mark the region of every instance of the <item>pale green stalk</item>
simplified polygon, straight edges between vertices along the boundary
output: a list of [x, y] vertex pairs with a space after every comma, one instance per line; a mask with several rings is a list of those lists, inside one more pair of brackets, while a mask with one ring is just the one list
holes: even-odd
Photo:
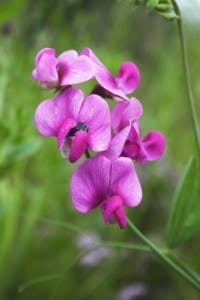
[[190, 114], [191, 116], [194, 134], [196, 146], [198, 157], [200, 160], [200, 143], [199, 130], [199, 126], [196, 112], [195, 107], [193, 94], [191, 85], [190, 68], [189, 70], [188, 56], [186, 42], [183, 26], [181, 11], [176, 1], [172, 0], [173, 5], [176, 13], [179, 17], [177, 20], [179, 35], [181, 47], [182, 60], [186, 86], [187, 93], [190, 110]]
[[152, 242], [146, 237], [143, 234], [128, 218], [128, 223], [130, 227], [140, 240], [145, 244], [163, 261], [177, 273], [184, 279], [194, 287], [198, 290], [200, 290], [200, 282], [199, 278], [195, 278], [189, 274], [190, 273], [186, 271], [186, 268], [181, 266], [180, 261], [178, 265], [159, 248]]

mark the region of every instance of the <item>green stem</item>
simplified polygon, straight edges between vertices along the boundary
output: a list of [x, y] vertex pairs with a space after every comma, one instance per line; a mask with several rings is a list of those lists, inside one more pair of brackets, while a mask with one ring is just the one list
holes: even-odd
[[110, 241], [99, 241], [101, 242], [97, 242], [95, 243], [99, 246], [104, 246], [116, 248], [120, 248], [133, 250], [140, 251], [148, 252], [150, 251], [149, 247], [143, 246], [144, 245], [132, 244], [120, 242]]
[[190, 71], [189, 69], [188, 56], [186, 42], [183, 26], [181, 12], [175, 0], [172, 0], [172, 1], [175, 11], [179, 17], [177, 20], [179, 35], [180, 40], [182, 57], [183, 63], [184, 74], [185, 78], [187, 93], [192, 121], [196, 145], [196, 149], [198, 154], [199, 160], [200, 158], [200, 139], [198, 130], [199, 126], [198, 124], [193, 95], [191, 85]]
[[141, 231], [128, 219], [127, 220], [130, 227], [133, 231], [157, 256], [175, 271], [184, 279], [188, 282], [194, 287], [198, 290], [200, 290], [200, 281], [196, 278], [191, 277], [180, 265], [181, 264], [178, 265], [170, 258], [164, 253], [163, 253], [161, 249], [159, 249], [156, 245], [143, 235]]

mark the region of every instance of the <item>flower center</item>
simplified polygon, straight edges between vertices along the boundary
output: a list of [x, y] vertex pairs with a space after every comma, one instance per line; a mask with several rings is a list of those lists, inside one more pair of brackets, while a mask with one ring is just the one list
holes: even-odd
[[78, 122], [75, 127], [71, 128], [68, 134], [68, 137], [72, 137], [77, 133], [75, 132], [82, 131], [88, 132], [89, 130], [89, 129], [86, 123], [82, 122]]

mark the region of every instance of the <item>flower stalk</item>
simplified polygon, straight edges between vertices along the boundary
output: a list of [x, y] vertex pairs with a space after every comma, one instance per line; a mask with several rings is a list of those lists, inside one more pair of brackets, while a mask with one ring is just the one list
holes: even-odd
[[143, 234], [127, 217], [127, 222], [129, 226], [132, 230], [144, 244], [145, 244], [163, 261], [184, 279], [194, 287], [198, 290], [200, 291], [200, 280], [197, 278], [195, 278], [189, 274], [186, 270], [186, 268], [181, 266], [180, 262], [177, 264], [159, 248], [145, 236]]
[[176, 1], [172, 0], [173, 5], [175, 11], [179, 17], [177, 20], [178, 29], [180, 41], [182, 58], [183, 67], [187, 93], [189, 103], [190, 111], [192, 122], [195, 140], [197, 153], [198, 155], [199, 161], [200, 159], [200, 144], [199, 129], [199, 125], [197, 120], [197, 116], [195, 106], [193, 94], [191, 85], [190, 68], [189, 70], [188, 55], [186, 41], [183, 26], [181, 11]]

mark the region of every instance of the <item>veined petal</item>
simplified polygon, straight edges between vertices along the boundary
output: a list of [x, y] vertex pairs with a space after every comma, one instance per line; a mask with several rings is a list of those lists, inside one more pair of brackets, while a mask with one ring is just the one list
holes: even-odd
[[52, 48], [44, 48], [40, 50], [36, 56], [35, 61], [35, 65], [38, 66], [36, 65], [40, 62], [39, 61], [44, 54], [46, 55], [50, 55], [55, 57], [56, 55], [56, 50]]
[[76, 84], [87, 81], [93, 77], [95, 72], [94, 66], [92, 62], [88, 57], [84, 55], [80, 55], [76, 60], [67, 62], [61, 61], [57, 66], [59, 74], [60, 82], [61, 86], [71, 85]]
[[110, 192], [108, 192], [112, 195], [119, 195], [123, 201], [123, 204], [129, 206], [133, 207], [137, 206], [141, 202], [142, 196], [142, 192], [140, 183], [136, 172], [133, 163], [131, 159], [123, 157], [120, 157], [112, 162], [111, 172], [110, 185]]
[[61, 126], [67, 118], [71, 118], [75, 120], [77, 117], [82, 104], [83, 98], [84, 97], [83, 92], [79, 89], [74, 88], [70, 88], [65, 90], [61, 92], [54, 98], [48, 99], [40, 103], [36, 110], [35, 115], [35, 123], [36, 127], [41, 134], [45, 136], [56, 136]]
[[65, 120], [65, 116], [63, 112], [66, 108], [66, 102], [64, 101], [56, 101], [56, 99], [51, 98], [53, 99], [48, 99], [40, 103], [36, 109], [35, 116], [35, 125], [41, 135], [46, 136], [56, 136], [58, 132], [60, 127], [64, 121]]
[[99, 59], [90, 48], [85, 48], [80, 51], [80, 55], [84, 55], [88, 57], [96, 64], [104, 68], [106, 68], [103, 64]]
[[60, 93], [65, 100], [66, 104], [66, 108], [64, 112], [63, 112], [66, 116], [75, 120], [77, 120], [84, 100], [84, 95], [81, 89], [75, 88], [76, 87], [66, 88], [63, 92]]
[[58, 63], [63, 62], [69, 63], [73, 63], [77, 58], [78, 57], [78, 53], [74, 50], [70, 50], [66, 51], [60, 54], [57, 59]]
[[128, 100], [127, 96], [124, 93], [118, 86], [116, 81], [114, 77], [109, 71], [109, 70], [101, 66], [97, 65], [95, 65], [95, 77], [100, 86], [101, 86], [111, 95], [118, 98], [118, 100]]
[[109, 146], [110, 141], [111, 137], [111, 126], [110, 113], [108, 105], [104, 99], [97, 95], [92, 94], [85, 98], [79, 116], [79, 121], [87, 124], [89, 128], [88, 137], [88, 147], [93, 151], [102, 151], [106, 150]]
[[119, 88], [126, 94], [132, 93], [138, 86], [140, 81], [140, 74], [139, 70], [135, 64], [131, 62], [123, 62], [120, 66], [117, 76], [116, 75], [115, 79]]
[[36, 57], [36, 67], [32, 74], [34, 79], [38, 80], [42, 83], [46, 84], [50, 88], [55, 86], [58, 85], [58, 76], [56, 67], [57, 63], [57, 60], [55, 56], [55, 50], [53, 49], [47, 48], [42, 50], [41, 50]]
[[129, 100], [123, 92], [118, 86], [116, 81], [114, 77], [111, 73], [99, 59], [93, 52], [90, 48], [84, 48], [80, 53], [85, 55], [87, 56], [94, 62], [95, 72], [94, 76], [97, 81], [101, 87], [103, 87], [110, 95], [115, 96], [121, 100], [121, 99], [125, 100]]
[[78, 211], [82, 213], [86, 213], [97, 206], [106, 198], [108, 191], [110, 174], [111, 162], [106, 158], [102, 156], [96, 156], [85, 161], [75, 170], [72, 176], [70, 186], [72, 201], [74, 208]]
[[130, 122], [134, 122], [138, 120], [141, 116], [143, 112], [143, 109], [141, 104], [140, 101], [135, 98], [130, 98], [129, 101], [116, 103], [111, 113], [111, 121], [114, 132], [118, 132], [119, 131], [125, 127], [129, 125]]
[[138, 163], [143, 164], [147, 161], [151, 161], [159, 159], [162, 155], [165, 149], [165, 139], [164, 135], [160, 132], [158, 131], [150, 131], [144, 138], [142, 141], [139, 155], [136, 160]]

